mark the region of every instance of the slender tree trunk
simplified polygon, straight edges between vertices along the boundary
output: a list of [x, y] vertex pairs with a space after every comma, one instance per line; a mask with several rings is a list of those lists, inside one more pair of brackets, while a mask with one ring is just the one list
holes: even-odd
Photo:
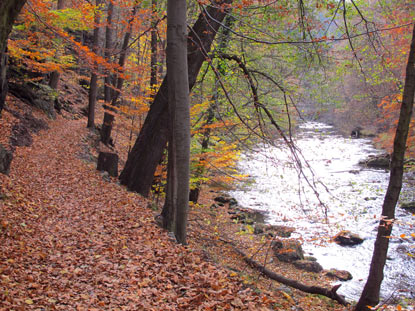
[[205, 167], [204, 163], [206, 159], [206, 153], [208, 149], [209, 145], [211, 129], [209, 126], [213, 123], [214, 119], [214, 114], [215, 104], [217, 101], [217, 92], [215, 92], [212, 100], [215, 103], [211, 103], [207, 111], [207, 115], [205, 120], [205, 128], [203, 132], [203, 136], [201, 144], [201, 154], [197, 168], [195, 174], [194, 172], [194, 177], [197, 181], [190, 191], [189, 200], [195, 203], [197, 203], [199, 196], [202, 183], [198, 180], [203, 176], [205, 171]]
[[167, 15], [167, 63], [168, 85], [168, 104], [170, 127], [168, 169], [168, 191], [164, 208], [170, 210], [170, 215], [174, 215], [166, 227], [174, 230], [176, 238], [179, 243], [186, 244], [186, 233], [189, 196], [190, 144], [190, 114], [189, 91], [187, 61], [187, 47], [186, 0], [168, 0]]
[[156, 11], [157, 5], [157, 0], [152, 0], [152, 21], [151, 40], [150, 45], [151, 49], [150, 70], [150, 84], [151, 98], [154, 99], [155, 92], [155, 88], [157, 84], [157, 75], [158, 71], [157, 58], [157, 51], [158, 53], [157, 44], [157, 36], [156, 21], [157, 15], [156, 17], [157, 9]]
[[[97, 63], [95, 62], [92, 70], [90, 82], [89, 96], [88, 117], [87, 128], [95, 128], [95, 112], [97, 93], [98, 89], [97, 85], [99, 68]], [[94, 22], [95, 24], [93, 38], [93, 46], [92, 51], [97, 55], [99, 51], [99, 37], [100, 29], [99, 25], [101, 18], [100, 12], [95, 12]], [[96, 0], [96, 6], [99, 6], [101, 4], [101, 0]]]
[[[215, 114], [215, 108], [218, 104], [219, 96], [218, 90], [219, 82], [216, 76], [215, 81], [215, 86], [213, 92], [212, 100], [207, 111], [207, 115], [205, 120], [205, 127], [201, 144], [201, 155], [199, 159], [199, 163], [196, 171], [193, 176], [197, 180], [195, 184], [191, 190], [189, 198], [191, 202], [197, 203], [199, 196], [201, 188], [201, 182], [199, 181], [203, 176], [205, 172], [205, 167], [206, 153], [208, 149], [209, 145], [211, 130], [209, 126], [214, 122]], [[230, 37], [230, 31], [232, 26], [234, 22], [234, 18], [230, 14], [224, 21], [225, 28], [222, 28], [222, 32], [220, 37], [218, 46], [216, 52], [221, 54], [225, 52], [226, 47], [228, 44]], [[226, 70], [222, 64], [218, 64], [218, 68], [219, 74], [224, 75], [226, 74]]]
[[[104, 107], [105, 111], [104, 118], [101, 130], [101, 140], [103, 143], [108, 145], [110, 141], [110, 137], [114, 115], [113, 116], [114, 111], [110, 105], [112, 99], [111, 78], [111, 72], [107, 68], [106, 73], [104, 80]], [[105, 40], [105, 50], [104, 55], [107, 62], [111, 64], [111, 56], [113, 45], [113, 28], [112, 21], [114, 8], [113, 1], [109, 0], [108, 5], [107, 20]]]
[[[168, 139], [168, 122], [169, 118], [168, 113], [168, 95], [167, 78], [165, 77], [158, 91], [138, 137], [128, 158], [125, 166], [120, 176], [120, 180], [122, 184], [127, 186], [129, 190], [136, 191], [144, 196], [148, 196], [153, 179], [155, 170], [161, 158]], [[221, 7], [221, 4], [231, 4], [232, 0], [218, 1], [215, 6], [210, 6], [201, 13], [192, 29], [189, 33], [187, 44], [188, 50], [188, 77], [189, 89], [191, 90], [195, 82], [200, 69], [210, 50], [213, 40], [229, 10]]]
[[[105, 100], [105, 108], [107, 111], [104, 114], [104, 121], [102, 126], [101, 135], [101, 141], [106, 144], [110, 143], [111, 134], [115, 117], [114, 115], [115, 111], [114, 107], [115, 107], [121, 91], [123, 85], [124, 79], [121, 75], [117, 77], [114, 77], [114, 90], [112, 90], [109, 98]], [[132, 25], [136, 11], [136, 7], [134, 7], [132, 11], [132, 16], [130, 20], [127, 32], [125, 33], [121, 50], [118, 64], [121, 69], [124, 67], [128, 52], [128, 46], [132, 31]], [[110, 100], [111, 107], [107, 104], [107, 100]]]
[[8, 59], [7, 52], [7, 40], [10, 33], [13, 25], [18, 15], [26, 0], [2, 0], [0, 3], [0, 115], [4, 106], [5, 100], [7, 93], [7, 80], [6, 76]]
[[355, 308], [355, 311], [368, 311], [379, 303], [379, 297], [380, 289], [383, 278], [383, 271], [386, 260], [389, 242], [389, 237], [391, 235], [395, 214], [395, 208], [401, 191], [404, 161], [404, 157], [414, 101], [415, 89], [415, 26], [414, 26], [412, 38], [406, 71], [405, 83], [402, 102], [399, 119], [394, 141], [394, 146], [391, 161], [391, 167], [390, 178], [382, 209], [382, 214], [380, 223], [378, 227], [378, 231], [371, 263], [369, 275], [361, 296]]
[[[49, 82], [49, 86], [53, 89], [57, 89], [57, 88], [59, 81], [60, 76], [60, 72], [56, 70], [52, 72], [50, 78]], [[57, 6], [57, 10], [61, 10], [65, 9], [65, 0], [58, 0]], [[57, 50], [55, 54], [55, 58], [59, 58], [60, 56], [60, 54], [58, 50]]]

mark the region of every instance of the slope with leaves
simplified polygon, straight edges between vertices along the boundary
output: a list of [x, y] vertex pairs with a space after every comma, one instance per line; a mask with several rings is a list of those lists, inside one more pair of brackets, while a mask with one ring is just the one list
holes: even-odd
[[0, 202], [1, 229], [0, 234], [1, 256], [0, 265], [0, 310], [22, 309], [71, 310], [223, 310], [242, 309], [261, 310], [260, 296], [247, 289], [236, 278], [230, 278], [227, 272], [202, 259], [199, 253], [175, 244], [164, 232], [155, 225], [151, 211], [145, 207], [147, 202], [139, 196], [128, 192], [114, 182], [105, 181], [90, 164], [83, 161], [79, 141], [87, 141], [89, 133], [84, 127], [85, 120], [67, 121], [60, 118], [50, 123], [51, 129], [35, 137], [33, 146], [16, 150], [10, 176], [1, 176], [1, 191], [4, 197]]

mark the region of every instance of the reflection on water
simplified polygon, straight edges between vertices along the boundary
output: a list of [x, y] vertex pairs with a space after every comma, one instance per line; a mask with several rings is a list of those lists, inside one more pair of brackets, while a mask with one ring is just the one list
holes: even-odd
[[[296, 144], [314, 172], [307, 169], [303, 170], [309, 182], [314, 185], [318, 193], [319, 200], [305, 180], [299, 178], [299, 172], [293, 164], [293, 157], [281, 143], [281, 147], [263, 146], [253, 153], [246, 155], [240, 163], [240, 171], [253, 177], [255, 183], [247, 188], [234, 191], [231, 193], [243, 206], [265, 211], [268, 223], [293, 226], [297, 228], [297, 237], [304, 240], [304, 250], [318, 259], [319, 263], [326, 269], [333, 268], [351, 271], [354, 280], [344, 282], [339, 291], [350, 300], [357, 300], [363, 288], [368, 272], [380, 213], [389, 175], [386, 170], [364, 169], [358, 165], [359, 160], [366, 158], [370, 154], [380, 153], [371, 144], [370, 140], [346, 138], [335, 134], [331, 127], [320, 123], [308, 122], [303, 125], [297, 135]], [[415, 297], [413, 286], [415, 282], [415, 260], [406, 254], [415, 244], [415, 239], [407, 240], [396, 238], [391, 240], [382, 288], [382, 297], [388, 297], [395, 291], [410, 297]], [[365, 240], [363, 244], [352, 247], [342, 247], [328, 240], [343, 228], [359, 234]], [[414, 224], [415, 220], [413, 216], [397, 207], [396, 218], [400, 221], [394, 226], [393, 235], [398, 237], [402, 234], [409, 236], [415, 230], [405, 223]], [[412, 190], [406, 190], [406, 195], [414, 199]], [[325, 218], [325, 207], [329, 208]]]

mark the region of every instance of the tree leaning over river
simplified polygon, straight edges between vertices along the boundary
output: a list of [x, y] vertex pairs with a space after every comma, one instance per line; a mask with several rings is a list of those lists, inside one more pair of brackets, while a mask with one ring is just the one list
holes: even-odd
[[361, 296], [355, 308], [355, 311], [367, 311], [372, 310], [379, 302], [380, 287], [383, 279], [383, 271], [386, 260], [389, 243], [389, 238], [391, 235], [395, 214], [395, 209], [400, 193], [402, 186], [403, 168], [406, 145], [413, 108], [415, 91], [415, 25], [414, 25], [408, 60], [406, 70], [406, 75], [402, 101], [398, 123], [394, 140], [394, 144], [391, 162], [391, 170], [389, 183], [382, 209], [382, 215], [380, 221], [368, 278]]

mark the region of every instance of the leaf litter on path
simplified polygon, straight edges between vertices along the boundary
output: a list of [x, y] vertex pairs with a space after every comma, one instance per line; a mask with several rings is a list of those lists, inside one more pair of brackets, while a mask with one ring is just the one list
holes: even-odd
[[199, 252], [173, 243], [165, 232], [156, 226], [151, 210], [146, 208], [148, 202], [138, 195], [128, 192], [114, 181], [106, 182], [92, 164], [77, 157], [82, 139], [89, 135], [83, 120], [70, 121], [59, 119], [49, 122], [50, 130], [35, 135], [33, 145], [25, 148], [17, 148], [9, 176], [0, 175], [2, 199], [0, 205], [0, 310], [268, 310], [265, 299], [244, 286], [240, 279], [230, 276], [227, 271], [204, 260]]

